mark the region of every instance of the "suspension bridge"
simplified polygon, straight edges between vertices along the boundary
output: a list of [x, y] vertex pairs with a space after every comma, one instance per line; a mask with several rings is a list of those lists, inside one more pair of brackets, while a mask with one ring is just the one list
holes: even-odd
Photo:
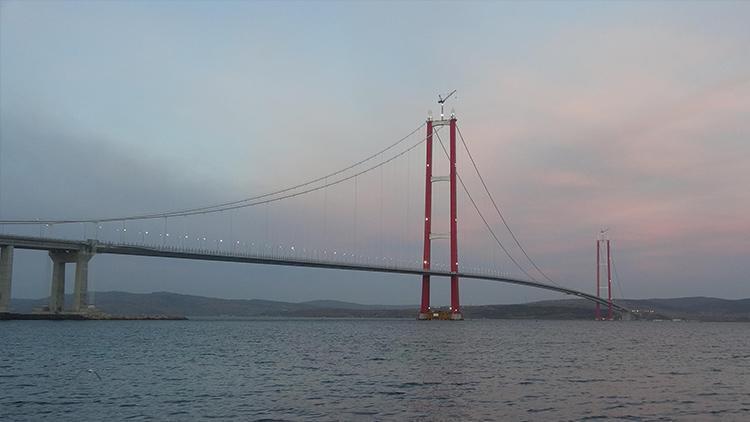
[[[548, 290], [588, 300], [596, 304], [596, 318], [600, 320], [599, 305], [608, 307], [607, 319], [613, 319], [613, 309], [627, 314], [628, 310], [614, 302], [611, 296], [600, 297], [600, 281], [597, 275], [596, 295], [563, 286], [548, 276], [532, 258], [513, 231], [486, 183], [452, 112], [447, 118], [442, 109], [439, 119], [430, 118], [407, 135], [363, 159], [317, 178], [255, 196], [203, 206], [140, 214], [78, 218], [0, 218], [0, 312], [9, 312], [12, 283], [14, 249], [48, 251], [52, 266], [48, 312], [65, 313], [65, 269], [68, 262], [76, 265], [71, 312], [86, 312], [89, 304], [89, 261], [98, 254], [122, 255], [299, 267], [409, 275], [421, 278], [422, 291], [418, 319], [433, 319], [439, 315], [431, 304], [431, 283], [435, 277], [450, 279], [450, 305], [446, 314], [448, 319], [463, 320], [459, 291], [460, 279], [486, 280]], [[458, 170], [458, 138], [481, 189], [480, 195], [473, 193]], [[464, 251], [459, 262], [459, 211], [477, 218], [462, 218], [461, 223], [469, 234], [461, 245]], [[447, 204], [437, 207], [442, 182], [447, 183]], [[448, 130], [447, 146], [439, 134]], [[393, 185], [386, 188], [386, 168]], [[322, 213], [309, 212], [311, 207], [322, 207]], [[413, 166], [417, 153], [425, 159]], [[434, 145], [439, 145], [437, 159], [433, 156]], [[483, 212], [479, 195], [488, 205]], [[501, 228], [506, 238], [504, 243], [497, 228]], [[276, 219], [282, 228], [273, 227]], [[448, 244], [432, 244], [443, 240]]]

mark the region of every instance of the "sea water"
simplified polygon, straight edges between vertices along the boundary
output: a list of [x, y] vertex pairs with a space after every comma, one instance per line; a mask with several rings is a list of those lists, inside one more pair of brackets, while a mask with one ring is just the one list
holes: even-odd
[[463, 421], [468, 420], [542, 421], [573, 420], [725, 420], [750, 421], [750, 324], [730, 323], [466, 320], [462, 322], [366, 319], [259, 319], [251, 320], [127, 321], [0, 321], [0, 419], [4, 421], [199, 420], [292, 420], [296, 421], [417, 420]]

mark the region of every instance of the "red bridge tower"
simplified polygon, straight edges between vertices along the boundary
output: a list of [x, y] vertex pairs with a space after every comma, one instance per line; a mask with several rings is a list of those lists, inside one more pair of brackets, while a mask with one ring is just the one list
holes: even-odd
[[[431, 259], [431, 240], [436, 239], [450, 239], [451, 305], [449, 311], [449, 320], [463, 320], [459, 298], [459, 289], [457, 239], [457, 196], [456, 189], [457, 185], [456, 162], [457, 151], [456, 146], [456, 119], [453, 112], [448, 120], [444, 118], [442, 106], [446, 99], [441, 98], [439, 102], [441, 106], [441, 119], [433, 121], [430, 117], [426, 123], [427, 132], [426, 141], [425, 209], [423, 269], [429, 272]], [[432, 233], [432, 183], [440, 181], [449, 181], [450, 187], [450, 234]], [[449, 126], [450, 137], [449, 144], [449, 176], [441, 176], [433, 177], [432, 171], [433, 157], [433, 127]], [[424, 274], [422, 280], [422, 291], [420, 311], [418, 318], [421, 320], [434, 319], [434, 314], [430, 306], [430, 275]]]
[[[602, 317], [601, 313], [600, 304], [596, 302], [595, 315], [595, 320], [613, 320], [612, 291], [612, 279], [611, 264], [610, 241], [607, 234], [606, 228], [599, 233], [596, 243], [596, 296], [601, 298], [601, 290], [607, 289], [607, 295], [608, 307], [606, 317]], [[606, 267], [607, 282], [606, 285], [602, 285], [602, 275], [604, 267]]]

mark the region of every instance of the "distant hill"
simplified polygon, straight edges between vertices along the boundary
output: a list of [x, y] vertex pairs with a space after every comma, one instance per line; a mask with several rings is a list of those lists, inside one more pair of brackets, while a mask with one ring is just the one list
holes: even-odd
[[[618, 300], [617, 303], [639, 313], [643, 319], [683, 319], [705, 321], [750, 321], [750, 299], [742, 299], [734, 300], [706, 297], [686, 297], [682, 298], [650, 299], [628, 299]], [[554, 306], [569, 307], [579, 309], [583, 308], [592, 313], [595, 305], [590, 302], [579, 299], [559, 300], [534, 302], [526, 305], [533, 307], [539, 306], [544, 307]]]
[[623, 305], [631, 309], [651, 309], [658, 313], [677, 318], [711, 321], [750, 321], [750, 299], [731, 300], [707, 297], [687, 297], [683, 298], [636, 300], [622, 301]]
[[[112, 315], [165, 315], [197, 317], [371, 317], [415, 318], [418, 305], [367, 305], [331, 300], [320, 300], [297, 303], [265, 300], [223, 299], [163, 292], [143, 294], [120, 292], [96, 292], [96, 307]], [[622, 300], [617, 302], [638, 312], [643, 319], [670, 319], [675, 318], [706, 321], [750, 321], [750, 299], [732, 300], [702, 297], [666, 299]], [[497, 305], [465, 306], [464, 313], [467, 318], [478, 319], [591, 319], [594, 311], [594, 304], [581, 299], [567, 299], [511, 305]], [[13, 299], [11, 304], [14, 312], [26, 313], [47, 304], [47, 298], [41, 299]], [[66, 296], [66, 303], [72, 303], [72, 297]]]
[[[250, 300], [213, 298], [164, 292], [144, 294], [120, 292], [95, 292], [95, 301], [96, 307], [111, 315], [184, 315], [196, 317], [213, 317], [220, 316], [243, 317], [274, 317], [278, 316], [295, 317], [320, 316], [343, 317], [360, 317], [371, 316], [375, 317], [406, 316], [406, 314], [393, 313], [394, 310], [408, 310], [409, 316], [417, 306], [366, 305], [330, 300], [322, 300], [297, 303], [254, 299]], [[29, 313], [35, 308], [40, 308], [48, 304], [48, 298], [41, 299], [13, 299], [11, 305], [14, 312]], [[72, 295], [66, 295], [65, 304], [72, 304]]]
[[300, 305], [309, 305], [317, 308], [340, 309], [348, 309], [352, 310], [355, 309], [362, 310], [385, 309], [414, 309], [417, 305], [366, 305], [348, 302], [332, 300], [317, 300], [313, 301], [301, 302]]

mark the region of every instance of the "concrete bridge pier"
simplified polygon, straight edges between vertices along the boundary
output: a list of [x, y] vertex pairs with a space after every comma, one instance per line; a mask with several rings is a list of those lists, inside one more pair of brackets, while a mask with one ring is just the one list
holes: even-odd
[[79, 251], [77, 254], [75, 279], [73, 305], [73, 312], [80, 312], [86, 310], [88, 306], [88, 266], [89, 262], [93, 256], [93, 254], [86, 251]]
[[75, 276], [73, 311], [80, 312], [86, 309], [88, 305], [88, 264], [94, 253], [85, 250], [75, 251], [53, 251], [48, 252], [53, 264], [49, 308], [50, 313], [58, 313], [63, 312], [64, 308], [65, 288], [65, 268], [67, 263], [76, 263], [76, 268]]
[[10, 308], [10, 303], [12, 283], [12, 277], [13, 257], [14, 247], [10, 245], [0, 246], [0, 312], [9, 312]]
[[67, 262], [72, 262], [71, 257], [72, 253], [56, 251], [50, 251], [49, 255], [52, 260], [52, 272], [51, 289], [49, 301], [49, 311], [52, 313], [59, 313], [63, 311], [64, 307], [65, 281], [65, 267]]

